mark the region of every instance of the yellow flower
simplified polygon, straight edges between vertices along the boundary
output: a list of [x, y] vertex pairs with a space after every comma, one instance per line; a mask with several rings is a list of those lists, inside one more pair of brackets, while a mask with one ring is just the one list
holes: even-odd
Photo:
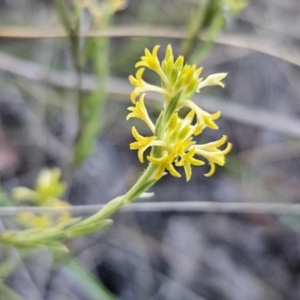
[[202, 161], [194, 158], [196, 152], [196, 148], [194, 147], [186, 153], [184, 153], [181, 157], [181, 158], [176, 164], [176, 166], [183, 166], [185, 173], [187, 182], [188, 181], [189, 181], [191, 177], [192, 173], [191, 165], [195, 165], [198, 166], [206, 164]]
[[51, 169], [46, 169], [41, 171], [36, 181], [34, 189], [32, 190], [26, 187], [18, 187], [13, 189], [12, 194], [13, 198], [18, 201], [29, 201], [37, 205], [42, 206], [46, 206], [51, 205], [51, 202], [56, 201], [56, 199], [62, 196], [66, 189], [66, 183], [60, 180], [61, 172], [59, 168], [55, 168]]
[[206, 158], [208, 161], [211, 167], [210, 171], [206, 174], [204, 175], [208, 177], [212, 175], [215, 171], [215, 164], [222, 166], [225, 164], [225, 155], [228, 154], [232, 147], [232, 143], [227, 143], [226, 149], [222, 150], [218, 149], [218, 147], [219, 147], [225, 143], [228, 137], [224, 135], [222, 138], [214, 142], [209, 143], [201, 145], [194, 145], [196, 154], [200, 155]]
[[32, 223], [31, 227], [36, 228], [43, 228], [50, 227], [51, 223], [48, 221], [50, 221], [47, 215], [43, 215], [39, 216], [34, 216], [32, 220]]
[[191, 136], [190, 138], [189, 138], [185, 140], [179, 140], [175, 143], [171, 144], [169, 144], [167, 148], [170, 154], [172, 151], [176, 154], [174, 158], [174, 162], [178, 160], [176, 159], [180, 156], [183, 156], [186, 152], [195, 142], [194, 143]]
[[173, 93], [176, 93], [180, 91], [182, 92], [182, 97], [187, 99], [191, 98], [194, 94], [194, 93], [198, 91], [199, 79], [199, 75], [200, 75], [202, 71], [202, 67], [197, 69], [196, 70], [196, 65], [185, 65], [179, 73], [176, 81], [175, 90]]
[[[19, 224], [29, 228], [45, 228], [50, 227], [71, 219], [71, 214], [67, 211], [62, 211], [64, 212], [54, 213], [50, 213], [36, 214], [31, 212], [27, 212], [21, 213], [18, 215], [16, 219]], [[70, 204], [66, 202], [57, 199], [52, 203], [51, 207], [66, 207], [70, 206]]]
[[192, 135], [193, 135], [196, 129], [195, 125], [191, 125], [192, 122], [194, 117], [194, 111], [190, 111], [186, 116], [184, 119], [179, 118], [177, 113], [173, 114], [168, 125], [164, 139], [165, 140], [169, 143], [180, 140], [184, 140], [188, 138]]
[[180, 173], [177, 172], [173, 165], [174, 160], [176, 156], [176, 151], [172, 151], [169, 155], [168, 151], [163, 151], [163, 156], [159, 158], [154, 157], [150, 156], [147, 156], [148, 161], [150, 162], [158, 165], [158, 168], [155, 174], [154, 175], [154, 179], [160, 179], [163, 175], [166, 169], [167, 170], [168, 170], [172, 176], [177, 177], [181, 177]]
[[36, 202], [36, 196], [37, 196], [35, 191], [30, 189], [26, 187], [17, 187], [12, 190], [12, 198], [17, 201], [25, 201]]
[[127, 4], [127, 1], [123, 0], [110, 0], [111, 4], [111, 6], [114, 12], [121, 10], [125, 8]]
[[144, 68], [141, 68], [137, 70], [135, 78], [133, 75], [131, 75], [129, 76], [129, 80], [131, 84], [135, 87], [133, 91], [130, 96], [132, 103], [135, 103], [136, 101], [136, 97], [143, 93], [151, 91], [154, 92], [160, 93], [166, 95], [168, 92], [164, 89], [160, 87], [146, 83], [142, 78], [143, 74], [145, 70]]
[[[169, 79], [171, 77], [174, 70], [174, 60], [173, 51], [170, 45], [168, 45], [166, 51], [165, 57], [161, 64], [162, 69], [163, 71]], [[183, 65], [184, 60], [182, 56], [181, 56], [177, 63], [177, 68], [175, 69], [181, 69]], [[171, 83], [173, 83], [172, 80]]]
[[47, 200], [48, 198], [52, 198], [56, 199], [62, 196], [62, 195], [65, 191], [67, 187], [65, 182], [60, 181], [61, 174], [61, 170], [58, 168], [54, 168], [52, 169], [48, 169], [42, 170], [37, 179], [35, 187], [35, 190], [37, 194], [37, 200], [41, 206], [44, 202], [47, 206], [49, 204]]
[[110, 15], [122, 9], [126, 6], [127, 2], [124, 0], [109, 0], [98, 2], [100, 1], [94, 0], [76, 0], [79, 7], [83, 9], [86, 8], [90, 14], [91, 15], [93, 24], [95, 28], [99, 28], [105, 24], [105, 19]]
[[197, 117], [197, 124], [195, 130], [195, 135], [199, 135], [207, 126], [211, 129], [216, 130], [219, 128], [217, 124], [214, 121], [218, 119], [221, 115], [221, 111], [214, 112], [216, 113], [211, 114], [205, 111], [198, 106], [193, 102], [189, 100], [184, 100], [180, 103], [181, 107], [188, 107], [195, 112], [195, 113]]
[[17, 217], [17, 222], [22, 225], [29, 228], [46, 228], [51, 226], [52, 225], [50, 221], [50, 219], [48, 215], [35, 215], [34, 213], [30, 212], [23, 212], [25, 213], [20, 213]]
[[217, 85], [222, 87], [223, 89], [225, 86], [225, 85], [222, 81], [227, 75], [227, 73], [216, 73], [218, 74], [213, 74], [208, 76], [205, 80], [201, 80], [203, 79], [201, 78], [197, 88], [199, 89], [196, 91], [200, 91], [201, 88], [208, 86], [213, 86]]
[[136, 140], [137, 141], [130, 144], [130, 149], [133, 150], [138, 150], [138, 157], [140, 162], [143, 163], [144, 160], [143, 155], [146, 149], [150, 147], [153, 143], [153, 141], [157, 138], [154, 136], [148, 137], [144, 137], [138, 133], [138, 132], [134, 126], [132, 128], [132, 134]]
[[[136, 74], [136, 78], [130, 76], [129, 80], [135, 87], [135, 88], [131, 95], [131, 99], [134, 103], [136, 97], [142, 93], [149, 91], [157, 92], [163, 94], [165, 103], [168, 104], [175, 95], [181, 93], [181, 100], [190, 99], [196, 92], [200, 92], [200, 89], [206, 86], [217, 85], [224, 87], [222, 80], [226, 77], [227, 73], [223, 73], [213, 74], [209, 76], [204, 80], [199, 77], [202, 72], [202, 67], [197, 69], [195, 65], [184, 64], [184, 58], [180, 55], [175, 62], [171, 45], [168, 45], [166, 50], [165, 57], [162, 62], [159, 61], [157, 53], [160, 47], [158, 45], [153, 48], [152, 52], [145, 48], [145, 55], [141, 57], [140, 61], [136, 63], [135, 67], [139, 68]], [[141, 78], [144, 72], [144, 67], [157, 73], [161, 79], [162, 87], [158, 87], [147, 83]]]
[[[51, 169], [46, 169], [41, 171], [36, 181], [34, 191], [26, 187], [18, 187], [13, 190], [12, 195], [15, 200], [20, 201], [29, 201], [38, 206], [66, 207], [70, 205], [70, 204], [66, 202], [59, 199], [65, 191], [67, 186], [65, 182], [60, 181], [61, 171], [59, 168], [55, 168]], [[18, 214], [17, 218], [17, 222], [24, 226], [28, 227], [39, 228], [44, 228], [53, 226], [63, 221], [71, 219], [71, 215], [67, 212], [62, 212], [54, 214], [36, 214], [29, 212]]]
[[132, 112], [128, 114], [126, 118], [126, 120], [128, 120], [133, 117], [136, 118], [143, 120], [148, 126], [153, 133], [154, 133], [155, 126], [154, 125], [149, 117], [147, 110], [144, 103], [144, 98], [146, 94], [142, 94], [134, 107], [129, 107], [128, 110]]
[[[159, 46], [154, 46], [152, 53], [147, 49], [139, 62], [135, 65], [138, 69], [135, 77], [131, 75], [129, 79], [134, 88], [131, 94], [131, 101], [137, 105], [128, 108], [129, 112], [127, 119], [134, 117], [142, 120], [148, 125], [154, 135], [150, 137], [142, 137], [133, 126], [132, 133], [137, 141], [130, 144], [130, 148], [138, 151], [138, 159], [143, 162], [144, 151], [151, 147], [155, 147], [147, 158], [150, 163], [157, 165], [157, 169], [154, 174], [154, 179], [159, 179], [167, 169], [172, 176], [181, 177], [175, 167], [183, 167], [188, 182], [192, 174], [192, 165], [204, 165], [203, 161], [195, 158], [196, 155], [201, 155], [207, 159], [212, 169], [205, 176], [209, 176], [213, 174], [215, 170], [215, 164], [224, 165], [225, 161], [225, 155], [230, 151], [231, 145], [229, 142], [224, 150], [217, 149], [226, 142], [226, 136], [217, 141], [203, 145], [198, 145], [193, 141], [193, 137], [200, 134], [206, 128], [217, 130], [218, 126], [215, 122], [222, 114], [218, 111], [212, 114], [204, 110], [191, 101], [191, 97], [205, 87], [216, 85], [224, 87], [222, 80], [226, 77], [227, 73], [221, 73], [210, 75], [206, 79], [200, 78], [202, 71], [202, 67], [198, 68], [194, 65], [184, 64], [184, 58], [180, 55], [175, 61], [171, 45], [168, 45], [166, 50], [164, 59], [160, 62], [158, 55]], [[150, 119], [144, 101], [145, 93], [151, 91], [163, 94], [164, 106], [154, 126]], [[157, 86], [149, 84], [143, 80], [143, 75], [146, 67], [154, 72], [161, 78], [161, 86]], [[186, 107], [190, 109], [184, 118], [179, 117], [181, 110]], [[141, 95], [140, 99], [136, 103], [136, 97]]]
[[141, 67], [145, 67], [156, 72], [160, 72], [161, 67], [160, 64], [159, 60], [157, 56], [158, 51], [160, 47], [161, 46], [157, 45], [153, 48], [152, 53], [147, 49], [145, 49], [145, 55], [141, 57], [141, 60], [135, 64], [135, 66], [136, 68]]

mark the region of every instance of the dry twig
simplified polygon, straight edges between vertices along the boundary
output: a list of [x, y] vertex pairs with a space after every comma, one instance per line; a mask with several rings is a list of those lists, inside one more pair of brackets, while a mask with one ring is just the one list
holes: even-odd
[[[250, 36], [231, 34], [219, 34], [214, 43], [236, 47], [237, 47], [262, 53], [284, 60], [295, 65], [300, 66], [300, 55], [298, 49], [292, 47], [292, 45], [286, 46], [282, 46], [281, 43], [276, 42], [255, 36]], [[171, 28], [161, 27], [142, 27], [121, 25], [112, 27], [110, 29], [85, 32], [81, 33], [81, 36], [88, 37], [104, 36], [116, 38], [125, 37], [158, 37], [180, 39], [185, 38], [185, 31]], [[67, 36], [67, 33], [61, 28], [48, 29], [18, 28], [2, 27], [0, 30], [0, 38], [21, 39], [62, 38]], [[198, 37], [201, 40], [207, 40], [204, 34]]]
[[[230, 102], [220, 99], [206, 96], [202, 97], [195, 97], [195, 102], [205, 109], [212, 112], [221, 110], [224, 117], [248, 125], [271, 130], [294, 137], [300, 138], [300, 122], [297, 118], [273, 112], [249, 108], [234, 102]], [[76, 80], [73, 73], [69, 72], [62, 73], [48, 70], [35, 63], [27, 61], [8, 55], [4, 53], [0, 53], [0, 70], [4, 71], [10, 74], [18, 76], [38, 82], [50, 84], [55, 87], [72, 89], [76, 85]], [[110, 78], [108, 83], [107, 90], [110, 95], [117, 99], [121, 100], [128, 101], [128, 96], [132, 90], [131, 86], [125, 79], [115, 78]], [[82, 90], [89, 91], [96, 89], [97, 85], [96, 79], [92, 76], [87, 74], [82, 76]], [[149, 100], [160, 102], [161, 101], [159, 96], [153, 94]]]
[[[193, 212], [197, 213], [201, 212], [220, 213], [261, 213], [284, 214], [300, 214], [300, 204], [280, 203], [259, 203], [223, 202], [193, 201], [187, 202], [157, 202], [131, 203], [130, 205], [126, 206], [119, 211], [124, 212]], [[104, 205], [77, 205], [79, 206], [63, 207], [4, 207], [0, 208], [0, 216], [13, 216], [21, 212], [25, 212], [30, 211], [36, 213], [53, 213], [67, 210], [74, 214], [90, 214], [101, 209]]]

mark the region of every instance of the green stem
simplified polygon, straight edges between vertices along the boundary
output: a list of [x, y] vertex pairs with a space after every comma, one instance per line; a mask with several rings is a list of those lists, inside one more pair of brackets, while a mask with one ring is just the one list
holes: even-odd
[[[149, 163], [146, 169], [142, 175], [138, 180], [127, 193], [121, 196], [115, 198], [106, 204], [99, 212], [79, 223], [78, 226], [88, 223], [93, 222], [97, 222], [103, 220], [111, 215], [117, 211], [125, 205], [133, 201], [146, 191], [157, 181], [153, 177], [159, 165]], [[175, 104], [170, 106], [171, 108], [161, 112], [161, 113], [157, 120], [155, 125], [156, 131], [155, 133], [158, 138], [162, 140], [171, 115], [175, 111], [177, 106], [180, 99], [180, 94], [178, 94], [169, 101]], [[160, 153], [160, 147], [153, 147], [151, 154], [152, 156], [159, 157]]]
[[78, 167], [91, 153], [96, 139], [101, 128], [103, 115], [104, 106], [106, 101], [106, 83], [109, 71], [108, 58], [108, 38], [103, 37], [91, 38], [86, 43], [87, 50], [86, 59], [90, 58], [93, 63], [94, 70], [97, 80], [97, 90], [96, 90], [85, 97], [81, 97], [79, 101], [79, 130], [76, 141], [72, 162], [73, 169]]
[[108, 202], [100, 211], [90, 217], [75, 225], [74, 227], [78, 227], [89, 223], [98, 222], [107, 218], [113, 214], [127, 204], [133, 201], [150, 188], [156, 181], [153, 176], [158, 166], [157, 166], [149, 162], [148, 166], [142, 175], [138, 180], [126, 194], [117, 197]]
[[181, 52], [187, 61], [194, 50], [197, 44], [198, 40], [198, 36], [200, 31], [203, 30], [205, 24], [205, 20], [214, 1], [208, 0], [206, 0], [206, 1], [203, 8], [203, 6], [199, 6], [194, 15], [191, 16], [190, 21], [191, 22], [188, 26], [188, 30], [186, 39], [182, 41], [182, 47]]
[[191, 54], [190, 61], [194, 63], [197, 63], [201, 61], [205, 56], [208, 52], [212, 46], [214, 42], [214, 40], [218, 34], [222, 29], [224, 26], [224, 19], [222, 15], [217, 15], [213, 19], [209, 29], [208, 28], [207, 38], [205, 42], [203, 42], [201, 46], [195, 51]]
[[82, 77], [82, 67], [80, 51], [80, 41], [79, 32], [77, 31], [75, 32], [71, 32], [69, 36], [71, 48], [73, 67], [75, 71], [76, 75], [76, 85], [75, 83], [77, 97], [76, 101], [79, 102], [82, 97], [81, 87]]
[[[87, 226], [92, 226], [104, 220], [113, 214], [127, 204], [132, 202], [151, 187], [157, 180], [153, 178], [155, 173], [159, 166], [153, 163], [149, 163], [146, 169], [137, 181], [127, 193], [121, 196], [115, 198], [108, 202], [100, 211], [95, 214], [72, 227], [70, 229], [71, 232], [75, 230], [81, 229]], [[178, 93], [168, 101], [169, 104], [167, 108], [163, 110], [157, 119], [155, 126], [155, 134], [159, 140], [163, 140], [168, 124], [172, 115], [177, 108], [181, 95], [182, 94]], [[161, 153], [161, 147], [152, 147], [151, 156], [160, 157]]]
[[151, 185], [152, 185], [156, 182], [153, 179], [153, 176], [158, 166], [151, 163], [149, 163], [148, 166], [142, 175], [138, 180], [132, 187], [124, 196], [124, 199], [125, 197], [127, 203], [131, 202], [141, 195], [143, 193], [147, 191], [151, 186], [145, 186], [148, 182], [153, 181], [154, 181]]
[[[221, 0], [207, 0], [204, 6], [200, 6], [196, 12], [191, 18], [191, 22], [189, 26], [188, 25], [187, 38], [183, 41], [182, 48], [182, 52], [184, 57], [194, 63], [198, 63], [204, 56], [213, 44], [214, 39], [224, 26], [224, 19], [222, 15], [222, 4]], [[201, 34], [205, 31], [207, 31], [206, 40], [201, 42], [200, 46], [197, 46], [199, 41], [199, 33]]]

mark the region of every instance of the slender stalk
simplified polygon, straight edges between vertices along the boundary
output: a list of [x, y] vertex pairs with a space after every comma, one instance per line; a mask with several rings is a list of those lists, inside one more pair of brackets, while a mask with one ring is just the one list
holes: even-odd
[[207, 37], [206, 41], [201, 45], [201, 47], [192, 53], [191, 56], [190, 60], [195, 63], [202, 61], [202, 60], [208, 52], [214, 43], [214, 40], [218, 34], [222, 29], [224, 26], [224, 18], [220, 15], [216, 15], [212, 21], [212, 22], [208, 30]]
[[152, 179], [152, 178], [157, 168], [157, 166], [151, 163], [149, 163], [147, 168], [138, 180], [132, 187], [124, 196], [127, 201], [128, 202], [126, 203], [131, 202], [137, 198], [143, 193], [147, 191], [151, 186], [147, 186], [147, 188], [143, 189], [143, 186], [148, 182], [151, 180], [153, 180], [153, 183], [150, 185], [152, 185], [156, 182]]
[[[79, 105], [80, 101], [83, 97], [82, 84], [82, 70], [83, 60], [81, 48], [81, 38], [80, 33], [82, 12], [80, 6], [76, 3], [72, 3], [64, 2], [60, 0], [56, 0], [56, 5], [58, 14], [63, 25], [68, 34], [69, 41], [73, 68], [75, 72], [75, 80], [74, 93], [75, 97], [68, 104], [72, 106], [71, 110], [72, 114], [67, 117], [66, 135], [68, 143], [68, 147], [72, 149], [74, 148], [74, 142], [76, 145], [76, 137], [78, 130], [78, 125], [80, 122], [79, 109]], [[70, 118], [74, 120], [74, 122], [70, 122]], [[68, 174], [70, 172], [70, 168], [67, 171]]]
[[113, 214], [127, 204], [133, 201], [146, 191], [157, 181], [153, 179], [153, 175], [158, 167], [150, 162], [148, 166], [142, 175], [138, 180], [126, 194], [117, 197], [113, 199], [103, 206], [103, 207], [100, 211], [88, 218], [77, 224], [79, 226], [89, 223], [98, 222], [107, 218]]
[[192, 53], [195, 49], [196, 45], [198, 42], [198, 36], [200, 31], [203, 30], [207, 16], [215, 0], [206, 0], [204, 6], [199, 6], [197, 10], [190, 20], [190, 24], [188, 24], [188, 30], [186, 39], [182, 41], [182, 50], [183, 56], [187, 59]]
[[[107, 84], [106, 84], [109, 72], [109, 63], [108, 50], [109, 42], [107, 37], [99, 36], [94, 37], [90, 37], [86, 39], [82, 52], [82, 63], [85, 63], [89, 59], [92, 64], [97, 82], [97, 87], [95, 91], [79, 98], [79, 109], [78, 113], [79, 117], [79, 131], [76, 140], [74, 152], [72, 160], [72, 167], [75, 168], [79, 166], [91, 153], [96, 139], [101, 128], [103, 115], [104, 106], [106, 102], [107, 93], [106, 90]], [[109, 9], [104, 15], [103, 19], [99, 24], [93, 21], [92, 28], [95, 29], [106, 29], [111, 21], [112, 13]]]
[[[221, 31], [224, 26], [224, 19], [221, 13], [222, 4], [220, 0], [207, 0], [204, 6], [199, 6], [199, 7], [195, 14], [191, 17], [191, 21], [188, 27], [187, 38], [183, 41], [182, 46], [182, 52], [185, 58], [197, 64], [205, 55], [211, 47], [217, 34]], [[208, 33], [207, 39], [201, 43], [201, 45], [197, 46], [199, 38], [199, 34], [203, 33], [205, 29]]]
[[69, 37], [71, 48], [73, 66], [76, 76], [76, 82], [75, 86], [77, 98], [76, 96], [76, 102], [78, 103], [82, 97], [82, 91], [81, 87], [82, 81], [82, 66], [80, 50], [80, 40], [79, 31], [80, 25], [78, 25], [78, 29], [76, 29], [76, 31], [71, 32]]
[[87, 47], [91, 49], [88, 55], [93, 63], [95, 73], [97, 81], [97, 87], [95, 91], [85, 96], [83, 95], [79, 100], [79, 115], [80, 125], [73, 156], [72, 167], [75, 168], [79, 166], [90, 154], [93, 148], [94, 142], [100, 130], [102, 122], [101, 122], [103, 115], [103, 111], [106, 100], [106, 83], [108, 76], [108, 39], [104, 36], [99, 38], [91, 38], [87, 43]]
[[[78, 226], [89, 223], [93, 222], [97, 222], [105, 219], [114, 213], [119, 210], [125, 205], [133, 201], [150, 188], [157, 180], [154, 179], [153, 176], [158, 168], [158, 165], [152, 164], [154, 163], [149, 163], [146, 169], [137, 181], [127, 193], [121, 196], [115, 198], [106, 204], [99, 212], [79, 223], [78, 222]], [[170, 104], [168, 109], [162, 111], [156, 122], [155, 127], [157, 130], [156, 134], [159, 139], [163, 138], [167, 126], [169, 122], [170, 117], [176, 108], [178, 101], [180, 98], [180, 94], [178, 94], [168, 101], [170, 102], [174, 102], [175, 105]], [[151, 154], [153, 156], [160, 157], [160, 147], [153, 147]]]

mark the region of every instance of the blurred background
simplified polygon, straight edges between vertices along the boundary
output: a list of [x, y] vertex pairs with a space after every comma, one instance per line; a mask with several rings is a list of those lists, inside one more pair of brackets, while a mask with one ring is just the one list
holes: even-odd
[[[130, 151], [128, 144], [132, 142], [131, 127], [135, 124], [146, 133], [137, 120], [125, 121], [131, 88], [127, 78], [136, 72], [134, 66], [146, 48], [161, 45], [160, 56], [170, 43], [176, 55], [183, 54], [187, 61], [204, 67], [203, 75], [227, 71], [226, 88], [208, 87], [195, 97], [195, 102], [209, 112], [222, 111], [218, 131], [205, 130], [200, 142], [215, 140], [226, 134], [233, 146], [225, 166], [208, 179], [202, 175], [209, 170], [204, 167], [194, 167], [191, 182], [165, 175], [151, 190], [156, 194], [148, 202], [179, 202], [202, 201], [229, 203], [270, 203], [295, 204], [300, 202], [300, 68], [300, 0], [173, 0], [83, 1], [0, 0], [0, 142], [1, 206], [16, 205], [10, 194], [14, 187], [22, 186], [33, 187], [40, 170], [59, 166], [68, 187], [63, 198], [73, 205], [103, 204], [128, 190], [145, 167], [139, 163], [135, 151]], [[300, 220], [298, 215], [245, 211], [241, 213], [174, 211], [165, 212], [120, 212], [113, 216], [114, 223], [109, 229], [81, 238], [65, 241], [70, 251], [69, 255], [56, 253], [46, 249], [19, 249], [0, 245], [0, 300], [64, 300], [114, 300], [152, 299], [157, 300], [273, 300], [300, 299]], [[157, 117], [160, 107], [160, 98], [154, 95], [146, 101], [151, 115]], [[1, 230], [16, 228], [14, 216], [3, 216], [0, 207]], [[146, 75], [149, 82], [156, 82], [157, 78]]]

